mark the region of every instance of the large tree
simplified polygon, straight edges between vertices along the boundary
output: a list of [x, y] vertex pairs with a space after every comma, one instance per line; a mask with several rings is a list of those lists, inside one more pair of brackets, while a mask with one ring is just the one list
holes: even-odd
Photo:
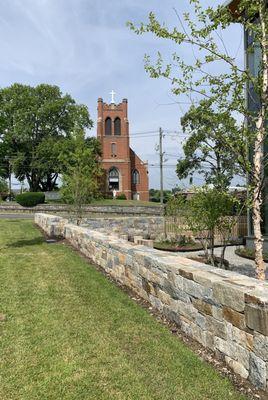
[[188, 134], [187, 138], [183, 146], [184, 156], [178, 160], [177, 169], [178, 178], [182, 179], [192, 175], [196, 171], [203, 176], [206, 183], [211, 184], [218, 189], [222, 190], [227, 189], [235, 175], [239, 175], [245, 178], [249, 165], [247, 143], [246, 136], [243, 131], [243, 127], [239, 127], [234, 117], [228, 112], [216, 112], [211, 106], [210, 100], [204, 99], [197, 105], [192, 105], [189, 110], [181, 119], [181, 124], [184, 132]]
[[[246, 133], [248, 145], [252, 148], [252, 165], [248, 172], [250, 176], [250, 188], [252, 203], [256, 272], [259, 279], [265, 279], [265, 267], [263, 259], [263, 239], [261, 229], [261, 208], [263, 201], [263, 181], [265, 162], [263, 147], [266, 136], [266, 126], [268, 99], [268, 16], [266, 0], [239, 0], [235, 17], [228, 7], [220, 6], [214, 9], [210, 7], [206, 9], [202, 8], [199, 0], [190, 0], [189, 4], [193, 5], [193, 14], [187, 13], [181, 14], [175, 9], [178, 20], [178, 25], [171, 29], [165, 24], [159, 22], [154, 13], [150, 13], [148, 22], [137, 28], [130, 22], [130, 27], [139, 34], [151, 32], [158, 38], [169, 40], [177, 46], [178, 50], [173, 56], [172, 62], [167, 64], [163, 63], [163, 58], [159, 55], [157, 62], [152, 64], [150, 58], [146, 56], [146, 69], [153, 78], [164, 77], [170, 79], [172, 86], [172, 90], [175, 95], [188, 95], [190, 101], [199, 102], [202, 97], [209, 99], [215, 111], [219, 113], [226, 112], [247, 120], [249, 129], [244, 128], [242, 133]], [[229, 53], [222, 37], [222, 31], [228, 27], [234, 22], [234, 18], [238, 22], [242, 23], [247, 31], [251, 33], [252, 41], [247, 52], [260, 52], [260, 65], [256, 74], [248, 69], [241, 67]], [[244, 90], [246, 86], [247, 94], [256, 105], [255, 111], [249, 110], [244, 100]], [[183, 49], [187, 46], [194, 58], [184, 56]]]
[[33, 87], [16, 83], [9, 87], [0, 90], [0, 164], [2, 168], [2, 176], [6, 175], [8, 161], [12, 166], [12, 170], [18, 180], [27, 180], [31, 191], [52, 191], [56, 184], [58, 175], [61, 171], [61, 164], [58, 158], [59, 150], [63, 141], [71, 136], [76, 126], [82, 129], [91, 127], [92, 123], [86, 106], [76, 104], [75, 100], [68, 94], [63, 95], [57, 86], [43, 84]]

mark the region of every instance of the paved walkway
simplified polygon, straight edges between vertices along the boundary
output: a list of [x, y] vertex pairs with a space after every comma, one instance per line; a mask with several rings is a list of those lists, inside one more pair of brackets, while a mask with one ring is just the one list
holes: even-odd
[[[239, 247], [237, 246], [228, 246], [226, 249], [225, 255], [225, 259], [230, 263], [230, 267], [229, 270], [235, 271], [241, 274], [246, 275], [251, 277], [255, 277], [255, 264], [253, 260], [250, 260], [239, 256], [235, 254], [235, 250]], [[181, 255], [183, 255], [188, 258], [193, 256], [196, 257], [205, 253], [202, 251], [194, 251], [192, 252], [186, 252]], [[221, 247], [215, 249], [215, 255], [220, 256], [222, 249]], [[266, 265], [267, 270], [266, 275], [266, 279], [268, 279], [268, 263], [265, 263]]]

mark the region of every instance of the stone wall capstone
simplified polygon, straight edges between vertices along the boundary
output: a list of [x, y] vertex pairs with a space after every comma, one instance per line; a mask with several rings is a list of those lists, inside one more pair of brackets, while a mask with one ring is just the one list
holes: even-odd
[[61, 218], [45, 214], [35, 214], [35, 222], [49, 235], [60, 235], [66, 238], [72, 246], [78, 249], [95, 263], [101, 267], [113, 278], [131, 289], [158, 310], [170, 320], [176, 323], [184, 333], [221, 356], [233, 371], [259, 388], [267, 391], [268, 349], [268, 283], [259, 281], [233, 272], [218, 269], [180, 256], [176, 254], [159, 251], [142, 245], [133, 244], [117, 236], [84, 227], [78, 227]]

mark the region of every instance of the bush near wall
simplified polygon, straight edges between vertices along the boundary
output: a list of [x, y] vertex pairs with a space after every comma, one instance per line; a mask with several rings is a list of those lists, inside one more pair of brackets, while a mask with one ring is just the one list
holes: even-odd
[[28, 192], [24, 193], [17, 195], [15, 199], [17, 203], [24, 207], [33, 207], [39, 204], [43, 204], [45, 201], [45, 194], [41, 192]]
[[127, 200], [126, 195], [123, 193], [116, 196], [117, 201], [118, 200]]
[[6, 199], [8, 196], [8, 186], [5, 180], [6, 179], [4, 179], [0, 177], [0, 201], [2, 200], [6, 200]]
[[8, 193], [4, 192], [0, 192], [0, 202], [1, 200], [4, 201], [8, 198]]

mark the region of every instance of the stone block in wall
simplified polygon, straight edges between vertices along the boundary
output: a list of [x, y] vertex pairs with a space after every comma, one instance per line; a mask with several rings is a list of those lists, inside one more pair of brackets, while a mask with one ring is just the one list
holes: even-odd
[[153, 248], [154, 246], [154, 241], [149, 239], [142, 239], [139, 244], [141, 244], [148, 247]]
[[235, 285], [230, 284], [226, 282], [217, 282], [213, 284], [213, 296], [216, 301], [221, 304], [231, 308], [234, 310], [241, 312], [244, 311], [245, 305], [244, 295], [244, 291], [239, 289], [239, 287], [235, 287]]
[[177, 326], [181, 328], [182, 323], [182, 319], [180, 315], [179, 315], [177, 311], [174, 311], [170, 309], [170, 307], [164, 305], [162, 309], [164, 314], [166, 318], [172, 322], [174, 322]]
[[161, 277], [160, 270], [158, 274], [153, 272], [146, 268], [142, 266], [139, 266], [139, 274], [146, 279], [152, 283], [156, 284], [160, 287], [163, 287], [165, 278], [166, 277], [162, 276]]
[[167, 278], [166, 278], [170, 283], [171, 284], [177, 288], [182, 289], [183, 289], [183, 278], [179, 275], [171, 271], [168, 271], [167, 274]]
[[163, 291], [164, 291], [169, 294], [169, 296], [175, 300], [179, 300], [185, 302], [185, 303], [189, 303], [191, 302], [190, 297], [186, 292], [179, 287], [177, 287], [171, 282], [168, 279], [164, 278], [161, 286]]
[[266, 365], [264, 361], [253, 353], [250, 354], [249, 367], [249, 380], [257, 387], [261, 389], [265, 389], [266, 387], [266, 380], [267, 376], [266, 369]]
[[180, 327], [183, 332], [190, 337], [193, 338], [193, 331], [192, 326], [193, 328], [193, 323], [187, 318], [183, 316], [180, 316]]
[[225, 356], [225, 361], [230, 368], [237, 374], [240, 375], [243, 379], [247, 379], [249, 375], [248, 369], [245, 368], [242, 364], [237, 361], [232, 359], [231, 357]]
[[196, 340], [198, 342], [203, 345], [205, 345], [206, 338], [205, 335], [205, 331], [199, 326], [195, 324], [192, 324], [191, 328], [192, 334], [192, 338]]
[[215, 348], [221, 352], [224, 356], [227, 356], [243, 365], [245, 369], [249, 370], [250, 358], [250, 354], [251, 354], [248, 350], [241, 346], [233, 342], [228, 341], [218, 337], [215, 337]]
[[198, 313], [197, 309], [191, 304], [185, 303], [179, 300], [177, 301], [178, 305], [177, 312], [183, 316], [191, 321], [195, 321], [196, 318]]
[[222, 321], [223, 319], [223, 312], [222, 307], [218, 306], [212, 305], [212, 314], [213, 318], [215, 318], [217, 320]]
[[211, 332], [214, 336], [224, 339], [227, 339], [227, 333], [226, 324], [224, 321], [220, 321], [215, 319], [212, 317], [208, 316], [207, 319], [207, 330]]
[[198, 283], [206, 287], [212, 288], [213, 283], [220, 282], [222, 281], [222, 279], [219, 275], [215, 274], [212, 268], [208, 266], [208, 269], [206, 270], [197, 270], [193, 271], [193, 280]]
[[237, 328], [230, 323], [227, 323], [227, 330], [228, 340], [235, 342], [241, 346], [246, 348], [246, 349], [251, 351], [253, 348], [253, 335]]
[[149, 299], [149, 300], [153, 307], [157, 309], [159, 311], [163, 311], [163, 304], [159, 298], [151, 294], [148, 295]]
[[134, 244], [142, 244], [140, 243], [143, 239], [143, 237], [139, 235], [137, 235], [133, 237]]
[[250, 328], [250, 329], [255, 330], [264, 335], [268, 335], [268, 308], [264, 308], [260, 306], [252, 304], [247, 304], [245, 308], [246, 325]]
[[178, 301], [175, 300], [169, 295], [164, 291], [160, 289], [158, 289], [157, 292], [157, 296], [163, 304], [169, 306], [172, 310], [177, 312], [178, 308]]
[[202, 329], [203, 331], [207, 329], [207, 320], [205, 316], [200, 313], [199, 312], [196, 316], [195, 321], [196, 325]]
[[122, 239], [128, 241], [129, 237], [128, 238], [128, 234], [121, 234], [119, 235], [120, 239]]
[[193, 298], [192, 301], [192, 303], [197, 310], [202, 314], [204, 315], [208, 315], [212, 316], [212, 305], [200, 299], [197, 299]]
[[263, 282], [263, 286], [261, 287], [256, 288], [248, 293], [245, 294], [245, 302], [249, 304], [253, 304], [265, 307], [266, 305], [268, 308], [268, 292], [267, 294], [268, 285], [264, 283]]
[[214, 335], [210, 332], [207, 330], [204, 333], [204, 341], [203, 345], [207, 348], [208, 348], [214, 351], [215, 350], [214, 343]]
[[154, 285], [155, 284], [153, 284], [145, 278], [143, 276], [141, 279], [143, 289], [147, 292], [148, 296], [149, 294], [156, 295], [156, 289]]
[[184, 279], [183, 284], [183, 290], [190, 295], [196, 298], [207, 299], [212, 299], [212, 289], [207, 287], [205, 287], [191, 280]]
[[265, 361], [268, 361], [268, 337], [260, 334], [259, 333], [255, 333], [254, 335], [253, 344], [253, 350], [256, 355], [261, 358]]
[[223, 316], [225, 320], [229, 322], [236, 327], [242, 330], [244, 330], [246, 327], [245, 319], [245, 315], [236, 311], [231, 308], [224, 306], [223, 309]]

